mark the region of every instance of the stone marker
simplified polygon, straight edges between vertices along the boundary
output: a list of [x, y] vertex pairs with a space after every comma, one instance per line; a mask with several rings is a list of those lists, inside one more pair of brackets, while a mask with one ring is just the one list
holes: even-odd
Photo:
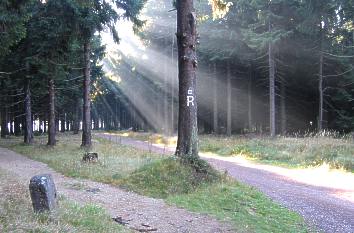
[[57, 204], [57, 196], [56, 189], [52, 176], [49, 174], [44, 174], [40, 175], [37, 175], [31, 178], [29, 186], [32, 203], [34, 211], [36, 212], [51, 211], [56, 208]]
[[98, 154], [93, 152], [88, 152], [86, 153], [85, 153], [82, 160], [85, 162], [98, 162]]

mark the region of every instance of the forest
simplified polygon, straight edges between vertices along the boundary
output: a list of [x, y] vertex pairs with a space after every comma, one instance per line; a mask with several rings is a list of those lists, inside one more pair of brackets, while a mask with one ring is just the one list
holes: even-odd
[[354, 232], [354, 0], [0, 0], [0, 232], [155, 232], [159, 233], [288, 232]]
[[[7, 1], [1, 1], [1, 54], [0, 58], [1, 92], [1, 136], [5, 138], [7, 134], [25, 135], [25, 141], [30, 143], [34, 130], [42, 133], [49, 132], [48, 144], [55, 145], [55, 131], [77, 130], [83, 128], [84, 134], [92, 129], [126, 129], [161, 132], [168, 134], [176, 134], [178, 118], [178, 98], [176, 16], [172, 1], [147, 1], [144, 9], [145, 1], [132, 1], [131, 5], [119, 4], [115, 7], [129, 10], [129, 13], [116, 13], [110, 4], [88, 6], [82, 1]], [[264, 1], [200, 1], [196, 2], [198, 33], [197, 57], [196, 64], [198, 68], [197, 75], [198, 123], [199, 133], [209, 133], [229, 135], [251, 133], [275, 135], [300, 135], [330, 131], [348, 133], [354, 129], [354, 68], [354, 42], [353, 1], [347, 0], [310, 1], [290, 0]], [[90, 13], [90, 7], [100, 9]], [[84, 117], [92, 119], [92, 123], [86, 121]], [[121, 45], [114, 45], [122, 38]], [[83, 139], [83, 145], [91, 140]], [[139, 10], [143, 10], [139, 19]]]

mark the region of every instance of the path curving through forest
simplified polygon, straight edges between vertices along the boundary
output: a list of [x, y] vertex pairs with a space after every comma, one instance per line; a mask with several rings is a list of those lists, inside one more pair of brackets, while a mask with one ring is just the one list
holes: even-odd
[[[222, 157], [208, 153], [200, 153], [201, 157], [205, 159], [212, 165], [218, 169], [224, 171], [239, 181], [252, 186], [258, 189], [270, 198], [284, 206], [301, 214], [308, 223], [321, 231], [330, 233], [334, 232], [349, 233], [354, 233], [354, 174], [337, 171], [331, 171], [325, 168], [309, 169], [290, 169], [267, 165], [253, 163], [243, 159], [232, 157]], [[97, 136], [119, 143], [162, 154], [172, 154], [175, 148], [158, 145], [153, 145], [147, 142], [140, 141], [126, 137], [122, 137], [112, 134], [96, 133]]]

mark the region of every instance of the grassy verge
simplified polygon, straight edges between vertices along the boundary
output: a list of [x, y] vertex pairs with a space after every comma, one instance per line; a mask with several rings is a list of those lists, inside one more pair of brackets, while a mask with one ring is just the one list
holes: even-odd
[[80, 142], [79, 137], [68, 134], [60, 134], [57, 147], [51, 149], [38, 143], [30, 146], [24, 145], [17, 139], [0, 140], [0, 145], [6, 146], [33, 159], [44, 162], [56, 170], [68, 176], [87, 178], [94, 180], [118, 185], [141, 194], [164, 199], [169, 203], [197, 212], [206, 213], [215, 217], [232, 223], [239, 232], [306, 232], [307, 228], [302, 218], [298, 215], [274, 203], [255, 189], [240, 184], [208, 167], [205, 174], [196, 173], [194, 169], [181, 163], [176, 158], [163, 158], [159, 156], [120, 145], [115, 145], [107, 140], [95, 139], [95, 145], [93, 150], [99, 153], [100, 162], [96, 164], [85, 164], [80, 161], [84, 152], [79, 148]]
[[79, 233], [90, 232], [104, 233], [113, 232], [129, 232], [128, 230], [113, 222], [103, 209], [98, 206], [90, 205], [81, 206], [63, 199], [60, 199], [59, 208], [53, 213], [34, 214], [33, 212], [27, 187], [21, 184], [10, 175], [0, 171], [0, 193], [1, 197], [0, 202], [0, 232], [34, 232], [38, 233], [51, 232], [81, 232]]
[[21, 138], [13, 138], [5, 140], [0, 140], [0, 145], [8, 148], [35, 160], [44, 162], [57, 171], [70, 177], [85, 178], [101, 182], [113, 184], [119, 184], [124, 176], [125, 177], [137, 169], [156, 160], [160, 160], [161, 156], [157, 155], [130, 147], [121, 145], [117, 145], [106, 140], [97, 138], [94, 139], [94, 144], [92, 151], [98, 152], [99, 156], [99, 162], [95, 164], [86, 164], [81, 161], [85, 151], [79, 147], [81, 140], [79, 136], [75, 136], [71, 134], [58, 134], [58, 143], [53, 149], [45, 145], [46, 137], [36, 137], [36, 142], [32, 145], [26, 145], [21, 142]]
[[205, 152], [211, 152], [225, 156], [235, 156], [239, 155], [267, 163], [290, 166], [299, 167], [316, 166], [324, 164], [328, 164], [332, 168], [337, 168], [346, 170], [354, 173], [354, 145], [351, 139], [337, 139], [329, 137], [317, 137], [295, 138], [278, 138], [274, 139], [266, 138], [257, 138], [249, 139], [238, 137], [223, 137], [211, 136], [201, 136], [200, 143], [200, 149]]
[[[224, 136], [202, 135], [199, 136], [200, 151], [205, 152], [211, 152], [223, 156], [241, 156], [264, 163], [289, 167], [302, 167], [317, 166], [326, 164], [333, 168], [354, 172], [354, 144], [351, 138], [337, 138], [329, 133], [325, 136], [318, 135], [301, 138], [289, 137], [280, 137], [273, 139], [266, 137], [261, 137], [247, 138], [240, 136], [236, 136], [228, 137]], [[173, 145], [177, 142], [175, 137], [170, 137], [159, 134], [127, 131], [118, 131], [113, 133], [125, 137], [130, 137], [138, 140], [147, 141], [156, 144]]]
[[130, 189], [142, 194], [166, 199], [168, 203], [179, 206], [194, 212], [208, 214], [217, 218], [223, 221], [231, 222], [238, 232], [308, 232], [309, 230], [305, 224], [301, 216], [273, 202], [255, 189], [239, 183], [231, 179], [212, 170], [208, 171], [206, 175], [196, 175], [193, 169], [187, 166], [182, 165], [178, 160], [170, 159], [166, 159], [145, 166], [133, 173], [125, 180], [124, 185]]

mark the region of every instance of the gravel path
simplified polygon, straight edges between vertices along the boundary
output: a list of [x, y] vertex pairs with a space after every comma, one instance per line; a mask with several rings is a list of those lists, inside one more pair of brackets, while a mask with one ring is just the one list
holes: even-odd
[[49, 173], [53, 175], [59, 195], [63, 195], [70, 200], [76, 201], [82, 204], [94, 203], [104, 207], [112, 217], [119, 217], [128, 223], [127, 227], [143, 230], [158, 229], [152, 232], [174, 233], [178, 232], [199, 233], [235, 232], [228, 224], [220, 222], [206, 215], [192, 213], [182, 209], [165, 204], [163, 200], [150, 198], [133, 193], [125, 191], [116, 187], [92, 181], [68, 178], [56, 172], [43, 163], [31, 160], [12, 151], [0, 147], [0, 168], [10, 174], [15, 176], [21, 182], [27, 186], [31, 177], [38, 174]]
[[[208, 161], [215, 167], [221, 170], [225, 170], [233, 177], [242, 182], [255, 187], [277, 202], [302, 215], [309, 224], [324, 232], [329, 232], [354, 233], [354, 174], [332, 171], [325, 169], [305, 169], [301, 170], [281, 168], [275, 166], [256, 164], [242, 159], [222, 157], [201, 153], [201, 156]], [[101, 133], [96, 135], [113, 141], [162, 154], [168, 153], [172, 154], [175, 148], [163, 148], [158, 145], [152, 145], [148, 143], [122, 137]]]

